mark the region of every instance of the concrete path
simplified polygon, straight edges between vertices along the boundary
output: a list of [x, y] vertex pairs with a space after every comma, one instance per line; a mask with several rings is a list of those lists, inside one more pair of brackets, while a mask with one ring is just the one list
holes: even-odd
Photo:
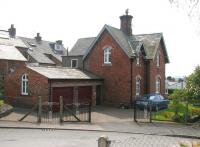
[[110, 147], [180, 147], [179, 143], [182, 142], [196, 142], [199, 140], [188, 138], [173, 137], [165, 136], [146, 135], [140, 134], [117, 133], [115, 132], [105, 132], [87, 131], [65, 130], [59, 130], [29, 129], [4, 129], [0, 128], [0, 146], [5, 147], [83, 147], [98, 147], [98, 138], [103, 135], [109, 137], [110, 143]]
[[[81, 130], [90, 131], [113, 132], [124, 132], [132, 134], [144, 134], [149, 135], [147, 134], [163, 135], [176, 136], [195, 137], [200, 139], [200, 128], [197, 124], [196, 126], [178, 124], [174, 123], [159, 122], [147, 123], [135, 123], [133, 120], [133, 110], [128, 109], [128, 110], [119, 109], [110, 107], [100, 106], [102, 107], [96, 107], [92, 109], [92, 123], [64, 123], [61, 125], [57, 123], [49, 124], [47, 124], [43, 123], [38, 125], [36, 122], [37, 119], [35, 115], [30, 116], [30, 119], [23, 121], [25, 122], [21, 122], [15, 121], [19, 118], [24, 115], [14, 114], [15, 112], [6, 118], [10, 118], [8, 119], [5, 118], [0, 121], [0, 127], [5, 128], [31, 128], [36, 129], [43, 128], [43, 129], [47, 128], [65, 130]], [[30, 123], [32, 119], [33, 123]], [[23, 114], [25, 113], [20, 112]]]

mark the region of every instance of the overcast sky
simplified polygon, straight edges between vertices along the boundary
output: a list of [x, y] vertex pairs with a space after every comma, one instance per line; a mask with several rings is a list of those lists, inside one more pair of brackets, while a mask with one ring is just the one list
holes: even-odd
[[163, 32], [164, 37], [170, 61], [166, 69], [166, 76], [188, 76], [200, 62], [199, 52], [200, 54], [200, 38], [195, 31], [195, 26], [182, 11], [178, 11], [176, 8], [171, 6], [168, 0], [69, 0], [71, 1], [63, 0], [0, 0], [0, 19], [1, 17], [0, 29], [9, 29], [10, 24], [14, 24], [17, 30], [17, 36], [31, 37], [34, 38], [37, 32], [41, 32], [42, 39], [51, 41], [62, 40], [66, 48], [71, 49], [78, 38], [97, 36], [102, 27], [106, 24], [119, 28], [120, 24], [119, 16], [125, 13], [125, 9], [129, 8], [129, 12], [134, 17], [132, 22], [133, 34]]

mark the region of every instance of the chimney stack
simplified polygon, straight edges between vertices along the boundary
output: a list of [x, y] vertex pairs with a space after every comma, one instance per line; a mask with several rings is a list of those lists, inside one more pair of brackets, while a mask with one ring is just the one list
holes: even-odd
[[41, 38], [40, 33], [37, 33], [37, 36], [35, 38], [38, 43], [40, 43], [42, 39], [42, 36]]
[[62, 45], [62, 40], [58, 40], [57, 39], [56, 44], [61, 45]]
[[127, 8], [125, 12], [127, 14], [120, 16], [121, 24], [120, 30], [122, 30], [126, 35], [131, 36], [132, 36], [132, 18], [134, 17], [128, 14], [129, 13]]
[[11, 24], [11, 27], [8, 29], [9, 35], [11, 38], [15, 38], [16, 34], [16, 28], [14, 28], [14, 24]]

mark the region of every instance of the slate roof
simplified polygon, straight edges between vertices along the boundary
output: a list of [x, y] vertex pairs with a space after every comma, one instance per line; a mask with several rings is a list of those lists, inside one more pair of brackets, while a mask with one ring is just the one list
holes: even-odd
[[86, 53], [85, 52], [89, 47], [95, 39], [97, 37], [93, 37], [89, 38], [81, 38], [77, 40], [77, 41], [71, 50], [70, 49], [69, 56], [82, 56]]
[[79, 79], [83, 80], [92, 79], [104, 79], [100, 77], [88, 72], [77, 69], [62, 67], [54, 67], [42, 66], [44, 67], [40, 66], [26, 66], [30, 69], [37, 72], [38, 73], [48, 78], [49, 79]]
[[26, 59], [20, 52], [16, 47], [12, 46], [4, 45], [0, 45], [0, 59], [7, 60], [12, 60], [23, 61], [27, 61]]
[[4, 30], [0, 30], [0, 45], [5, 45], [18, 47], [27, 48], [27, 47], [20, 38], [16, 37], [14, 38], [10, 38], [9, 33], [9, 32]]
[[[98, 40], [99, 38], [105, 30], [109, 32], [114, 39], [123, 50], [129, 58], [133, 58], [136, 57], [138, 52], [141, 48], [143, 45], [146, 54], [146, 58], [148, 59], [152, 59], [154, 58], [161, 40], [164, 42], [163, 36], [162, 33], [144, 34], [135, 35], [131, 36], [128, 36], [121, 31], [121, 30], [108, 25], [104, 25], [104, 26], [98, 35], [98, 36], [93, 38], [94, 40], [95, 41], [88, 42], [83, 38], [81, 39], [81, 43], [77, 45], [80, 48], [73, 48], [73, 52], [76, 52], [77, 56], [79, 54], [83, 54], [84, 52], [83, 49], [86, 49], [85, 50], [85, 54], [84, 54], [83, 59], [88, 55], [95, 44]], [[166, 63], [170, 62], [169, 61], [166, 49], [164, 44], [164, 51], [165, 59]], [[84, 48], [83, 47], [81, 51], [78, 49], [80, 49], [82, 44], [84, 44]], [[77, 42], [79, 43], [80, 41], [78, 40]]]
[[134, 41], [132, 42], [137, 41], [139, 41], [143, 43], [146, 54], [146, 58], [149, 59], [153, 59], [156, 53], [158, 47], [160, 43], [162, 37], [162, 33], [155, 33], [151, 34], [141, 34], [132, 36], [131, 39]]
[[67, 51], [63, 46], [63, 52], [55, 52], [54, 47], [53, 49], [55, 42], [53, 42], [42, 40], [39, 44], [35, 39], [31, 38], [20, 37], [21, 41], [22, 39], [23, 41], [29, 49], [28, 52], [30, 56], [31, 56], [39, 63], [55, 64], [54, 61], [53, 61], [44, 54], [49, 54], [51, 55], [61, 62], [62, 61], [62, 57], [61, 56], [63, 55], [67, 55]]

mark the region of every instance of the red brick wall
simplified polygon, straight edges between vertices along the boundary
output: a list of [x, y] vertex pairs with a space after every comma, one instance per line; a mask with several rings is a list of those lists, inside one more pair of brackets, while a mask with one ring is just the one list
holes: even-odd
[[142, 53], [140, 51], [139, 56], [139, 65], [137, 65], [137, 63], [136, 59], [134, 60], [133, 65], [133, 72], [132, 76], [133, 80], [133, 98], [135, 98], [136, 94], [136, 78], [139, 77], [140, 77], [140, 83], [141, 81], [140, 90], [140, 95], [142, 95], [146, 93], [146, 71], [145, 73], [146, 69], [146, 64], [143, 57]]
[[11, 69], [14, 70], [18, 68], [22, 65], [26, 63], [23, 61], [8, 60], [0, 60], [0, 73], [4, 75], [11, 73]]
[[[21, 65], [15, 72], [8, 74], [5, 78], [5, 98], [10, 102], [17, 105], [22, 105], [27, 106], [35, 104], [37, 101], [38, 96], [42, 96], [43, 100], [48, 100], [49, 91], [48, 88], [48, 80], [46, 77], [42, 76], [34, 71], [33, 71], [25, 66], [26, 65]], [[27, 74], [28, 76], [29, 93], [27, 96], [21, 95], [21, 77], [23, 74]]]
[[149, 93], [155, 93], [156, 91], [156, 76], [160, 76], [161, 78], [161, 94], [164, 95], [165, 95], [165, 64], [163, 50], [161, 45], [159, 45], [158, 50], [160, 53], [160, 67], [157, 67], [156, 62], [156, 55], [155, 57], [152, 61], [151, 59], [149, 66], [150, 66], [149, 69], [150, 67], [150, 72], [149, 87], [150, 87], [149, 89]]
[[[130, 60], [123, 50], [119, 46], [111, 36], [108, 32], [105, 31], [100, 38], [86, 58], [84, 64], [85, 69], [90, 71], [100, 76], [104, 77], [104, 102], [118, 103], [122, 102], [129, 103], [130, 101], [130, 65]], [[134, 100], [136, 93], [136, 77], [139, 76], [141, 80], [140, 95], [148, 93], [155, 93], [155, 87], [156, 77], [158, 74], [161, 78], [161, 94], [165, 94], [165, 65], [163, 52], [161, 46], [159, 46], [160, 56], [160, 65], [159, 69], [156, 65], [156, 56], [154, 60], [145, 61], [141, 52], [139, 56], [140, 60], [140, 66], [136, 65], [136, 60], [134, 60], [132, 66], [133, 70], [132, 75], [132, 96]], [[103, 48], [106, 46], [111, 46], [111, 51], [112, 65], [105, 65], [103, 61]]]
[[[85, 69], [90, 71], [100, 76], [104, 77], [104, 101], [109, 103], [130, 102], [130, 63], [129, 59], [125, 53], [113, 39], [107, 32], [104, 32], [84, 62], [85, 68]], [[103, 48], [107, 45], [111, 47], [111, 51], [112, 65], [105, 65], [103, 61]]]

